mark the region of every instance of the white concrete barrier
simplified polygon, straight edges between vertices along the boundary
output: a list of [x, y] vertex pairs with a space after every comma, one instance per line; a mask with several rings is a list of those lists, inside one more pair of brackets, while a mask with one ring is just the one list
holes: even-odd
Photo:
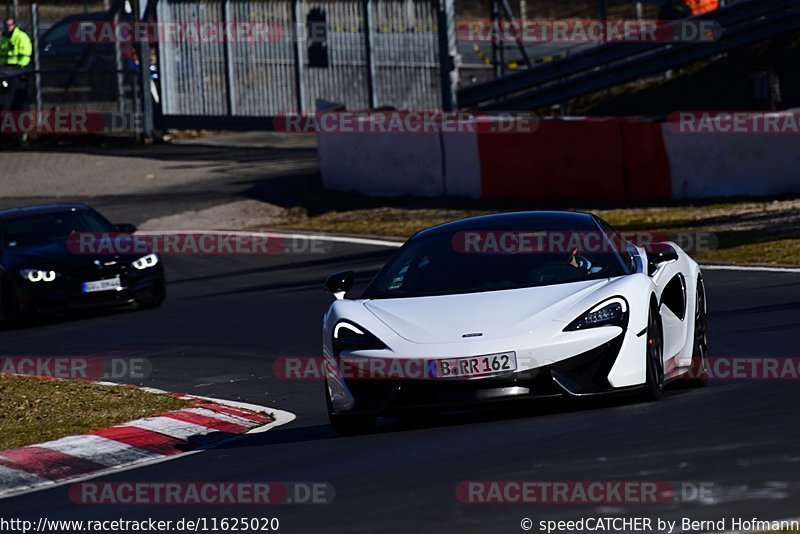
[[318, 148], [323, 187], [339, 191], [354, 191], [365, 195], [392, 197], [408, 195], [428, 197], [445, 195], [445, 183], [443, 171], [443, 154], [440, 136], [436, 134], [420, 133], [377, 133], [361, 132], [357, 133], [319, 133]]
[[480, 157], [478, 143], [478, 134], [474, 132], [448, 133], [442, 135], [442, 144], [444, 156], [444, 179], [446, 191], [446, 196], [451, 196], [473, 198], [482, 198], [482, 181]]
[[[800, 192], [800, 134], [787, 131], [783, 133], [720, 132], [706, 133], [682, 133], [673, 125], [664, 124], [663, 135], [670, 168], [672, 185], [672, 197], [678, 199], [738, 196], [773, 196]], [[786, 113], [780, 113], [772, 116], [786, 116]]]

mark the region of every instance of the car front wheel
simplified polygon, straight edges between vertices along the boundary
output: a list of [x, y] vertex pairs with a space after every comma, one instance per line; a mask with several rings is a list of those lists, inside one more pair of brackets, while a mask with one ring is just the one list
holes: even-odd
[[698, 277], [696, 292], [696, 300], [694, 330], [694, 338], [692, 360], [691, 368], [685, 380], [686, 384], [691, 387], [698, 387], [706, 384], [709, 377], [708, 344], [708, 332], [706, 310], [706, 298], [704, 286], [702, 278]]
[[646, 334], [646, 379], [645, 398], [649, 400], [656, 400], [662, 397], [665, 383], [663, 359], [663, 329], [659, 312], [656, 306], [652, 305], [650, 309]]
[[360, 414], [334, 413], [330, 392], [327, 381], [325, 383], [325, 394], [329, 421], [335, 432], [342, 434], [350, 435], [366, 433], [373, 429], [377, 420], [377, 416]]

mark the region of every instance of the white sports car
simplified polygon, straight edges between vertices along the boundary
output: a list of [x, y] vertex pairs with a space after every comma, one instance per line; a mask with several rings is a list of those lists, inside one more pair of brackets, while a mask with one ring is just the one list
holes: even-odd
[[560, 396], [577, 397], [633, 391], [652, 400], [661, 397], [666, 383], [681, 376], [687, 384], [704, 384], [707, 374], [707, 338], [705, 293], [699, 265], [674, 243], [652, 243], [638, 248], [593, 214], [570, 212], [524, 212], [474, 217], [426, 229], [406, 241], [357, 299], [344, 298], [353, 285], [353, 271], [331, 274], [324, 289], [337, 297], [324, 317], [323, 350], [326, 366], [326, 397], [331, 424], [339, 432], [362, 432], [371, 428], [378, 417], [417, 408], [434, 409], [503, 400]]

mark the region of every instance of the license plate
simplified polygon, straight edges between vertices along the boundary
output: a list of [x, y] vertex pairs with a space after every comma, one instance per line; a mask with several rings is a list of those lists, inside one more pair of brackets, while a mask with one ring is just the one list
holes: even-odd
[[517, 370], [517, 365], [515, 352], [503, 353], [481, 356], [440, 360], [437, 363], [438, 378], [454, 378], [477, 377], [505, 373]]
[[119, 276], [115, 277], [115, 278], [82, 283], [82, 291], [86, 293], [115, 290], [120, 290], [122, 286]]

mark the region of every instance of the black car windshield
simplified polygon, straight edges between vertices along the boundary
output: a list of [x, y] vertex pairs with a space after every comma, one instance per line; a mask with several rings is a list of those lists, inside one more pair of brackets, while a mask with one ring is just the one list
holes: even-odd
[[0, 224], [0, 236], [3, 250], [13, 250], [40, 247], [55, 243], [65, 242], [73, 232], [116, 232], [115, 228], [98, 214], [88, 210], [65, 210], [61, 211], [21, 215], [2, 220]]
[[521, 227], [499, 230], [458, 230], [425, 235], [412, 239], [402, 247], [369, 285], [361, 298], [396, 298], [471, 293], [542, 286], [621, 276], [628, 273], [617, 249], [593, 223], [585, 228], [547, 229]]

